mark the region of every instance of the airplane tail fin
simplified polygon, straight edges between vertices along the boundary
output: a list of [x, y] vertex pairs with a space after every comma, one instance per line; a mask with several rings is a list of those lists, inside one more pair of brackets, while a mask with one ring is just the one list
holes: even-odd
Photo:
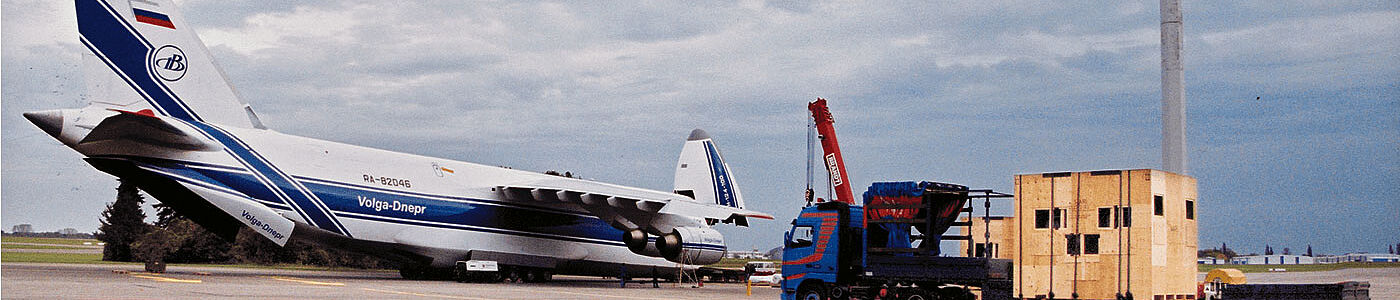
[[160, 114], [186, 120], [206, 122], [245, 128], [264, 128], [247, 104], [242, 101], [208, 51], [171, 0], [76, 0], [77, 21], [82, 44], [90, 51], [83, 61], [90, 95], [101, 95], [101, 99], [92, 99], [92, 105], [130, 111], [136, 111], [149, 108]]
[[720, 154], [709, 135], [703, 130], [695, 129], [690, 135], [681, 152], [674, 179], [674, 193], [688, 196], [701, 203], [706, 203], [743, 209], [744, 205], [743, 198], [732, 173]]

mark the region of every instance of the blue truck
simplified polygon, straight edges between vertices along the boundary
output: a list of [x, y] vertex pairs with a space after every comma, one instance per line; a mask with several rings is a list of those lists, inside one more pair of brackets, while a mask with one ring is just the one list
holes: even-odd
[[946, 239], [970, 240], [971, 232], [958, 236], [943, 236], [951, 226], [965, 226], [971, 223], [957, 220], [961, 212], [971, 216], [971, 199], [984, 199], [988, 208], [991, 198], [1008, 198], [1012, 196], [987, 190], [968, 190], [965, 186], [933, 182], [879, 182], [865, 192], [862, 206], [839, 201], [820, 202], [804, 207], [784, 237], [782, 299], [977, 299], [977, 292], [984, 299], [1011, 299], [1013, 263], [1009, 260], [944, 255], [939, 248], [939, 242]]

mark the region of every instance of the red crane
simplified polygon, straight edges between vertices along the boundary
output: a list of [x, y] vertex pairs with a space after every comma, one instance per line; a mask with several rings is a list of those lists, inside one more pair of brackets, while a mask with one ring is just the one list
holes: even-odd
[[[808, 107], [812, 115], [816, 129], [820, 139], [824, 154], [822, 157], [828, 173], [831, 186], [835, 191], [832, 201], [839, 201], [858, 206], [858, 202], [853, 196], [849, 183], [849, 177], [843, 177], [843, 174], [848, 175], [834, 130], [833, 119], [824, 99], [819, 98], [815, 101], [810, 103]], [[809, 189], [809, 202], [811, 193]]]

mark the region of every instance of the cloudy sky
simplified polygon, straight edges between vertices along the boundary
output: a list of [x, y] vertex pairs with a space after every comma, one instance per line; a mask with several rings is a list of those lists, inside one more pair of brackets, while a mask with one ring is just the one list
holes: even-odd
[[[185, 0], [181, 7], [243, 97], [271, 128], [285, 133], [526, 170], [567, 170], [595, 180], [669, 191], [673, 163], [689, 130], [702, 127], [713, 135], [738, 177], [750, 207], [777, 215], [779, 221], [757, 222], [751, 230], [724, 229], [732, 249], [774, 248], [800, 204], [805, 181], [806, 101], [829, 98], [852, 181], [859, 187], [878, 180], [936, 180], [1011, 192], [1013, 174], [1160, 167], [1159, 15], [1157, 1], [982, 1], [836, 2], [814, 1], [708, 1], [703, 4], [643, 1], [529, 2], [292, 1], [288, 2]], [[1393, 1], [1257, 1], [1185, 1], [1185, 61], [1190, 174], [1199, 180], [1200, 245], [1207, 248], [1224, 242], [1244, 251], [1312, 245], [1317, 252], [1383, 251], [1400, 236], [1400, 5]], [[3, 27], [3, 225], [31, 223], [39, 230], [95, 230], [104, 204], [114, 199], [116, 180], [87, 166], [80, 157], [21, 118], [20, 112], [85, 105], [73, 4], [65, 1], [3, 0]]]

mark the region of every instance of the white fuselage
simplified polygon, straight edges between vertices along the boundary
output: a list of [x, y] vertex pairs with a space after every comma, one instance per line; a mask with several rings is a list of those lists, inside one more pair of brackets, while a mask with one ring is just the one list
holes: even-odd
[[[562, 262], [581, 261], [596, 267], [598, 263], [638, 266], [676, 267], [662, 258], [633, 254], [621, 241], [622, 231], [569, 202], [543, 202], [526, 199], [507, 199], [497, 187], [557, 176], [363, 147], [284, 134], [269, 130], [232, 128], [185, 122], [176, 125], [226, 134], [240, 150], [218, 149], [202, 151], [175, 150], [127, 140], [73, 146], [88, 157], [129, 160], [144, 169], [190, 185], [211, 187], [203, 190], [248, 197], [292, 220], [345, 236], [352, 240], [405, 246], [407, 250], [432, 259], [433, 267], [445, 267], [466, 256], [469, 251], [486, 251], [552, 258]], [[279, 170], [315, 196], [322, 205], [306, 205], [280, 194], [258, 177], [276, 176], [239, 158], [238, 151], [247, 151]], [[656, 193], [662, 192], [594, 182], [586, 183], [614, 189], [625, 189]]]

